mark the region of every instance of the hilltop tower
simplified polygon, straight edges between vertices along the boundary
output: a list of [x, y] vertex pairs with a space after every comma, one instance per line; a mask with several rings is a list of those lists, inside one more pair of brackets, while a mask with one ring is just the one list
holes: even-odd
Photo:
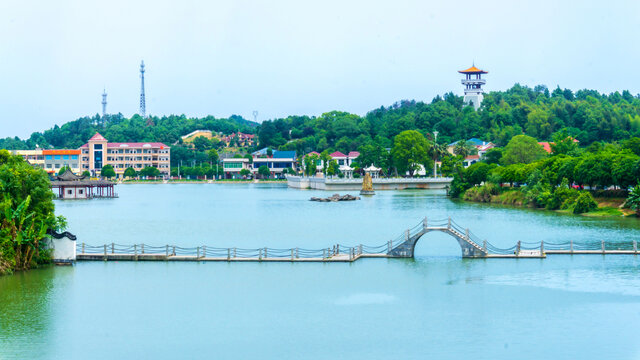
[[144, 61], [142, 61], [140, 67], [141, 86], [140, 101], [140, 108], [139, 113], [142, 118], [146, 118], [146, 104], [145, 97], [144, 78], [145, 68]]
[[486, 82], [486, 80], [481, 78], [481, 74], [487, 74], [487, 71], [481, 70], [472, 65], [473, 66], [469, 68], [458, 72], [465, 75], [465, 79], [462, 79], [461, 82], [465, 86], [464, 95], [464, 100], [465, 104], [473, 105], [476, 110], [479, 108], [482, 102], [484, 92], [482, 87]]
[[103, 89], [102, 100], [102, 116], [104, 120], [106, 116], [107, 96], [106, 89]]

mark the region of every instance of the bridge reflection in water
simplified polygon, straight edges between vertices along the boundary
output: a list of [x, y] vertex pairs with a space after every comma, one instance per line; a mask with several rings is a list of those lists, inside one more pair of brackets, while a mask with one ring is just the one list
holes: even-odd
[[426, 218], [416, 226], [403, 232], [399, 237], [379, 246], [369, 246], [361, 244], [356, 246], [347, 246], [340, 244], [321, 249], [290, 248], [286, 249], [264, 248], [251, 249], [241, 248], [224, 248], [204, 246], [184, 247], [170, 245], [154, 246], [144, 244], [124, 245], [114, 243], [95, 246], [83, 243], [77, 245], [77, 260], [82, 261], [100, 260], [141, 261], [185, 261], [270, 262], [350, 262], [363, 258], [413, 258], [416, 244], [427, 233], [435, 231], [443, 232], [455, 238], [461, 248], [463, 258], [543, 258], [550, 254], [625, 254], [634, 255], [638, 253], [636, 240], [620, 242], [579, 242], [569, 241], [558, 243], [540, 241], [535, 243], [519, 242], [509, 248], [499, 248], [473, 234], [469, 229], [465, 229], [450, 219], [430, 221]]

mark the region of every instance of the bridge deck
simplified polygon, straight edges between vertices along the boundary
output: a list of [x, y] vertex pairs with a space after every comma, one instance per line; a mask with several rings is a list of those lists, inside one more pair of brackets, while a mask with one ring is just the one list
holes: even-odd
[[229, 257], [204, 257], [177, 255], [151, 254], [112, 254], [94, 253], [90, 254], [86, 253], [81, 253], [76, 256], [76, 261], [181, 261], [192, 262], [197, 261], [220, 262], [352, 262], [362, 258], [386, 258], [390, 257], [386, 253], [374, 254], [362, 254], [351, 257], [347, 254], [340, 254], [325, 258], [319, 257], [298, 258], [284, 257]]

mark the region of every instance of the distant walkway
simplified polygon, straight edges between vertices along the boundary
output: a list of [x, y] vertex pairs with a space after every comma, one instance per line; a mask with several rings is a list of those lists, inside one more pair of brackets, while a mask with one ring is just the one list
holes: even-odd
[[83, 243], [77, 245], [76, 260], [81, 261], [215, 261], [234, 262], [352, 262], [362, 258], [413, 258], [416, 244], [427, 233], [435, 231], [443, 232], [455, 238], [461, 248], [463, 258], [544, 258], [549, 254], [568, 255], [576, 254], [607, 255], [638, 255], [637, 241], [620, 241], [580, 242], [568, 241], [559, 243], [543, 242], [518, 242], [510, 248], [498, 248], [485, 240], [481, 240], [468, 229], [464, 229], [450, 219], [428, 221], [426, 217], [420, 224], [403, 232], [399, 237], [379, 246], [369, 246], [365, 245], [349, 246], [338, 244], [321, 249], [290, 248], [286, 249], [262, 248], [253, 249], [237, 248], [224, 248], [204, 246], [190, 247], [182, 247], [170, 245], [160, 246], [152, 246], [143, 244], [123, 245], [114, 243], [94, 246]]

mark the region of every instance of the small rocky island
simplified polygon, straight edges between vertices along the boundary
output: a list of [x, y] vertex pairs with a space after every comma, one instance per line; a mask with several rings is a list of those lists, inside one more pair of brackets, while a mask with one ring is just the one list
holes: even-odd
[[330, 197], [326, 198], [311, 197], [310, 201], [325, 202], [330, 202], [347, 201], [360, 200], [360, 196], [355, 196], [348, 194], [342, 195], [338, 194], [334, 194]]

